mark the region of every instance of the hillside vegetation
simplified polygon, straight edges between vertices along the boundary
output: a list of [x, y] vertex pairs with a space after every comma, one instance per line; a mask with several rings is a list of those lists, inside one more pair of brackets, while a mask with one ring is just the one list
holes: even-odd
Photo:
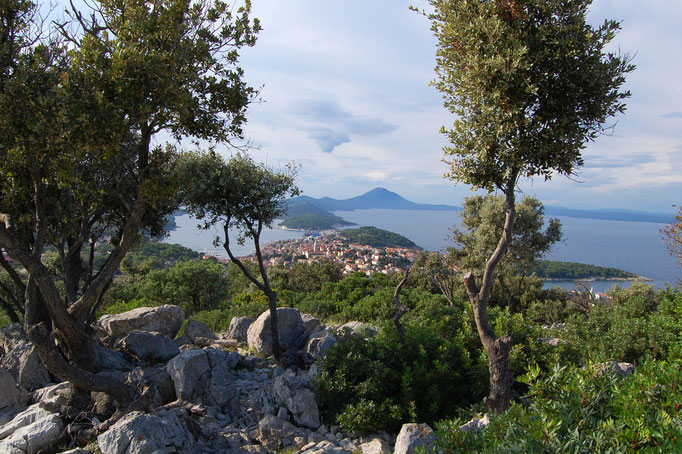
[[373, 247], [389, 247], [412, 248], [417, 248], [416, 244], [404, 236], [372, 226], [368, 226], [355, 229], [347, 229], [340, 232], [340, 236], [346, 239], [350, 242]]

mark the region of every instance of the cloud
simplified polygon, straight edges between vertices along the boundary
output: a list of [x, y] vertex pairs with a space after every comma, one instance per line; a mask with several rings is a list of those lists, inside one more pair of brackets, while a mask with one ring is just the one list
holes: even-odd
[[336, 146], [350, 142], [350, 137], [354, 135], [363, 136], [375, 136], [385, 134], [396, 130], [398, 126], [386, 122], [380, 119], [367, 116], [359, 116], [345, 110], [336, 102], [332, 101], [307, 99], [295, 102], [291, 108], [291, 113], [310, 126], [304, 126], [303, 130], [307, 132], [309, 138], [313, 139], [320, 147], [323, 152], [331, 153]]
[[663, 118], [678, 119], [682, 119], [682, 112], [676, 111], [674, 112], [669, 112], [660, 116]]
[[326, 153], [330, 153], [338, 146], [350, 142], [350, 137], [345, 133], [333, 130], [328, 128], [321, 127], [319, 128], [312, 128], [308, 130], [308, 137], [314, 140], [319, 146], [321, 150]]
[[585, 166], [585, 168], [595, 169], [596, 168], [606, 169], [611, 168], [622, 168], [651, 163], [656, 162], [656, 157], [650, 153], [636, 153], [628, 156], [619, 156], [617, 157], [604, 155], [594, 156], [590, 157]]

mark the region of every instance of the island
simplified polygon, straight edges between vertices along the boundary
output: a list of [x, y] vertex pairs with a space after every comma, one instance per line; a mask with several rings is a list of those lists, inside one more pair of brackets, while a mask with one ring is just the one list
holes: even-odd
[[635, 280], [650, 281], [650, 279], [620, 269], [609, 267], [603, 267], [587, 264], [571, 262], [541, 260], [537, 260], [533, 272], [536, 276], [545, 280], [622, 280]]
[[407, 238], [399, 234], [370, 226], [353, 229], [347, 229], [339, 232], [339, 236], [347, 240], [351, 243], [366, 245], [376, 248], [395, 248], [418, 249], [417, 245]]

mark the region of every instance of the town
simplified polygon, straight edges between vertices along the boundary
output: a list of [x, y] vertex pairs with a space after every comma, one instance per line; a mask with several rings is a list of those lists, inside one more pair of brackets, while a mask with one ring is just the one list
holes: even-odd
[[[318, 233], [314, 233], [295, 240], [278, 241], [266, 244], [262, 248], [263, 257], [266, 263], [272, 266], [276, 265], [289, 266], [298, 262], [311, 262], [319, 260], [329, 260], [339, 263], [342, 267], [345, 275], [358, 271], [370, 275], [377, 272], [388, 274], [407, 268], [415, 259], [420, 249], [393, 247], [375, 247], [350, 242], [334, 230], [329, 230]], [[255, 260], [255, 255], [248, 256]]]

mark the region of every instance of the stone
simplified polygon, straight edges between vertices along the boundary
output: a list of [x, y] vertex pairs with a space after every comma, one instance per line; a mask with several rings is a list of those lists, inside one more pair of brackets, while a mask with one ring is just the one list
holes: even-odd
[[98, 343], [94, 343], [95, 361], [96, 361], [97, 369], [101, 371], [109, 370], [122, 371], [128, 371], [134, 367], [133, 363], [126, 358], [122, 352], [118, 351], [112, 350]]
[[153, 403], [153, 407], [157, 407], [177, 400], [174, 383], [167, 371], [165, 367], [146, 367], [144, 368], [138, 367], [126, 374], [125, 382], [135, 384], [139, 389], [141, 384], [154, 390], [152, 395]]
[[[279, 340], [280, 346], [286, 349], [292, 346], [296, 341], [305, 331], [305, 326], [303, 322], [299, 310], [292, 308], [278, 308], [277, 311]], [[268, 356], [272, 355], [272, 345], [270, 329], [270, 312], [269, 310], [262, 313], [250, 326], [247, 333], [247, 340], [249, 348], [254, 351], [259, 355]]]
[[14, 376], [5, 370], [0, 368], [0, 412], [12, 412], [22, 410], [25, 408], [28, 401], [28, 393], [22, 386], [17, 384]]
[[366, 323], [355, 321], [350, 321], [343, 325], [338, 328], [339, 333], [344, 335], [366, 337], [372, 337], [379, 331], [377, 327], [371, 325]]
[[536, 338], [537, 343], [544, 343], [549, 344], [549, 345], [554, 347], [558, 347], [560, 343], [564, 342], [562, 339], [558, 338]]
[[84, 448], [76, 448], [66, 451], [64, 451], [58, 454], [90, 454], [90, 451]]
[[191, 401], [195, 398], [200, 398], [203, 394], [210, 375], [210, 365], [206, 353], [202, 350], [192, 349], [183, 351], [168, 362], [166, 366], [167, 371], [173, 381], [177, 398]]
[[258, 423], [257, 440], [261, 442], [262, 445], [269, 449], [277, 449], [284, 444], [284, 440], [288, 437], [303, 436], [304, 434], [302, 431], [290, 423], [274, 416], [266, 414]]
[[315, 401], [314, 393], [309, 388], [309, 382], [301, 378], [296, 376], [289, 370], [275, 379], [272, 390], [275, 397], [280, 404], [286, 406], [287, 410], [293, 415], [294, 422], [301, 426], [313, 429], [317, 429], [321, 426], [319, 410]]
[[180, 352], [178, 345], [169, 337], [163, 334], [159, 334], [140, 331], [132, 331], [123, 339], [117, 345], [125, 351], [138, 359], [148, 364], [155, 364], [168, 361]]
[[254, 319], [250, 317], [233, 317], [227, 330], [226, 335], [229, 338], [234, 339], [242, 343], [246, 343], [248, 330], [250, 326], [254, 321]]
[[124, 416], [105, 432], [97, 437], [97, 445], [103, 454], [136, 454], [180, 452], [194, 452], [195, 440], [184, 423], [175, 412], [163, 410], [154, 414], [147, 414], [140, 412], [132, 412]]
[[635, 371], [635, 367], [633, 364], [625, 362], [607, 361], [608, 362], [599, 363], [595, 365], [596, 371], [600, 374], [605, 371], [609, 371], [617, 373], [623, 377], [633, 374]]
[[458, 429], [462, 432], [474, 431], [474, 432], [482, 430], [490, 424], [489, 415], [485, 414], [482, 418], [475, 418], [464, 424]]
[[[61, 419], [57, 414], [49, 413], [43, 417], [38, 418], [27, 424], [13, 430], [9, 436], [0, 442], [0, 453], [34, 453], [39, 451], [52, 445], [56, 440], [62, 436], [64, 425]], [[4, 432], [5, 426], [2, 427]]]
[[35, 348], [28, 340], [20, 324], [16, 323], [10, 325], [4, 329], [0, 329], [0, 367], [6, 370], [13, 376], [15, 381], [29, 392], [42, 387], [51, 381], [49, 373], [47, 369], [42, 363]]
[[185, 315], [183, 310], [179, 306], [169, 305], [165, 305], [157, 307], [141, 307], [124, 313], [111, 315], [106, 315], [100, 318], [98, 326], [103, 329], [113, 342], [123, 338], [133, 331], [143, 331], [164, 334], [172, 338], [176, 336], [182, 325]]
[[325, 355], [329, 348], [338, 342], [338, 339], [325, 328], [317, 330], [311, 334], [306, 344], [304, 351], [309, 354], [312, 358], [316, 359]]
[[375, 438], [367, 442], [360, 444], [359, 449], [362, 454], [383, 454], [389, 452], [389, 448], [388, 443], [384, 440], [380, 438]]
[[184, 335], [188, 337], [191, 342], [196, 344], [197, 338], [202, 338], [208, 340], [217, 340], [218, 338], [209, 327], [208, 325], [202, 322], [194, 320], [190, 318], [187, 321], [185, 325]]
[[301, 316], [307, 331], [311, 332], [311, 333], [317, 330], [317, 329], [321, 324], [320, 319], [310, 314], [302, 314]]
[[51, 406], [60, 407], [67, 405], [71, 391], [71, 386], [68, 381], [45, 387], [37, 390], [31, 393], [31, 399], [33, 402], [40, 403]]
[[409, 423], [403, 425], [396, 439], [394, 454], [412, 454], [416, 447], [430, 445], [434, 443], [437, 438], [433, 430], [426, 424], [421, 424]]
[[0, 427], [0, 439], [3, 439], [9, 436], [16, 431], [23, 427], [33, 424], [36, 421], [48, 417], [53, 414], [53, 413], [45, 409], [43, 405], [39, 404], [34, 404], [23, 411], [15, 415], [11, 421]]

